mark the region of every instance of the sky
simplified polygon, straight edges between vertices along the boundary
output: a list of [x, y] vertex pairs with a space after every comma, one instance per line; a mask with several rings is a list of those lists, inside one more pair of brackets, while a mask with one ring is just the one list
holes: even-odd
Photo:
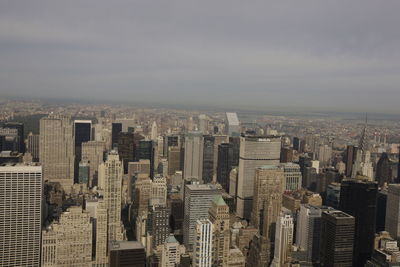
[[332, 1], [310, 0], [261, 1], [225, 0], [145, 0], [139, 1], [117, 0], [69, 1], [47, 0], [0, 0], [0, 97], [22, 97], [111, 101], [219, 106], [230, 108], [274, 108], [322, 109], [368, 112], [389, 112], [400, 113], [400, 0], [336, 0]]

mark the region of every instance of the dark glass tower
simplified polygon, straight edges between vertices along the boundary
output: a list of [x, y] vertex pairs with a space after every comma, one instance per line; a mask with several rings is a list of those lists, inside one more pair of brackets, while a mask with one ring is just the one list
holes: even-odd
[[239, 164], [240, 146], [240, 137], [229, 137], [229, 143], [232, 144], [233, 154], [232, 165], [234, 166], [238, 166]]
[[204, 135], [203, 138], [203, 165], [202, 176], [204, 183], [210, 183], [213, 181], [213, 177], [214, 171], [213, 172], [214, 166], [214, 143], [215, 139], [213, 136], [209, 135]]
[[390, 160], [387, 153], [382, 153], [382, 154], [377, 164], [376, 173], [376, 182], [377, 180], [379, 186], [382, 187], [385, 183], [390, 184], [388, 183], [393, 183], [392, 176], [392, 170], [390, 162]]
[[352, 173], [353, 164], [354, 164], [357, 152], [357, 147], [356, 147], [352, 145], [348, 145], [347, 147], [346, 154], [346, 177], [351, 177]]
[[132, 162], [134, 161], [135, 153], [135, 146], [134, 133], [130, 132], [120, 132], [118, 136], [118, 153], [120, 157], [120, 158], [123, 162], [124, 172], [126, 175], [128, 172], [128, 162]]
[[354, 217], [339, 210], [329, 210], [322, 212], [321, 220], [321, 243], [320, 254], [321, 266], [331, 267], [332, 266], [351, 267], [353, 263], [353, 250], [355, 219]]
[[149, 140], [140, 140], [138, 143], [135, 153], [136, 153], [136, 161], [138, 161], [141, 159], [146, 159], [150, 160], [150, 177], [153, 178], [154, 176], [154, 159], [155, 149], [153, 143], [153, 141]]
[[233, 144], [229, 143], [223, 143], [218, 146], [218, 155], [217, 176], [217, 182], [221, 184], [223, 189], [227, 192], [229, 192], [230, 174], [233, 164]]
[[122, 133], [122, 123], [112, 123], [112, 148], [117, 147], [118, 145], [118, 136], [121, 131]]
[[83, 142], [87, 142], [91, 140], [91, 124], [92, 122], [88, 120], [75, 120], [74, 123], [74, 129], [75, 151], [75, 181], [78, 182], [79, 172], [79, 164], [81, 160], [82, 156], [82, 144]]
[[354, 259], [353, 266], [363, 266], [369, 258], [370, 260], [374, 247], [374, 242], [376, 223], [377, 201], [378, 186], [376, 182], [354, 179], [346, 179], [341, 182], [340, 203], [340, 210], [341, 210], [355, 217], [354, 253]]

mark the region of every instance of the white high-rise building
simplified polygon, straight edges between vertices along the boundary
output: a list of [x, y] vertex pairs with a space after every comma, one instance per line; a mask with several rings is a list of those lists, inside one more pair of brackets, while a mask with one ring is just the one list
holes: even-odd
[[51, 224], [47, 229], [42, 232], [42, 267], [50, 267], [67, 266], [76, 267], [80, 266], [85, 267], [92, 267], [92, 230], [93, 226], [90, 220], [89, 213], [85, 211], [80, 207], [71, 207], [61, 215], [59, 221]]
[[389, 184], [388, 189], [386, 209], [385, 230], [389, 232], [391, 237], [395, 239], [400, 239], [400, 184]]
[[208, 218], [208, 209], [212, 206], [212, 202], [216, 196], [221, 194], [221, 189], [215, 185], [209, 184], [191, 184], [185, 186], [184, 207], [184, 217], [183, 228], [184, 244], [187, 250], [191, 251], [195, 242], [195, 228], [197, 220], [204, 219]]
[[236, 212], [239, 217], [249, 219], [251, 215], [254, 190], [254, 180], [256, 168], [265, 165], [274, 165], [279, 164], [280, 160], [281, 142], [281, 138], [278, 136], [275, 137], [271, 136], [266, 137], [250, 136], [246, 136], [240, 138], [240, 146], [239, 171], [237, 187], [237, 201]]
[[202, 133], [198, 132], [190, 132], [185, 136], [184, 157], [184, 179], [196, 179], [200, 182], [202, 180], [203, 160], [203, 138]]
[[166, 240], [162, 248], [161, 257], [161, 267], [174, 267], [180, 264], [180, 256], [185, 253], [185, 247], [178, 242], [175, 238], [173, 234], [170, 234], [170, 235]]
[[47, 117], [40, 120], [40, 132], [39, 155], [40, 161], [43, 167], [43, 179], [53, 182], [59, 182], [66, 191], [70, 190], [74, 182], [74, 149], [73, 126], [69, 117], [60, 115], [54, 115], [52, 114]]
[[151, 128], [151, 140], [157, 141], [156, 140], [158, 139], [158, 127], [156, 122], [154, 121]]
[[0, 266], [40, 266], [40, 249], [41, 231], [42, 209], [42, 193], [43, 189], [42, 176], [42, 168], [38, 166], [13, 165], [15, 166], [0, 166]]
[[321, 144], [318, 148], [318, 154], [317, 152], [318, 159], [321, 165], [325, 167], [328, 166], [330, 166], [332, 157], [332, 147], [328, 145], [324, 144], [326, 145]]
[[122, 186], [123, 166], [122, 162], [119, 158], [118, 152], [113, 150], [109, 153], [106, 161], [100, 165], [99, 170], [99, 174], [104, 177], [100, 179], [104, 184], [104, 204], [108, 214], [108, 241], [118, 241], [123, 240], [123, 228], [121, 220], [122, 191]]
[[230, 136], [239, 136], [240, 134], [240, 123], [237, 114], [232, 112], [227, 112], [226, 115], [226, 123], [225, 121], [226, 133]]
[[282, 212], [278, 219], [276, 224], [275, 237], [274, 258], [271, 266], [276, 267], [290, 266], [292, 246], [293, 242], [293, 231], [294, 229], [293, 218], [290, 213], [286, 213]]
[[197, 220], [196, 222], [195, 233], [196, 237], [194, 245], [193, 267], [212, 267], [213, 241], [213, 224], [207, 218], [202, 220]]

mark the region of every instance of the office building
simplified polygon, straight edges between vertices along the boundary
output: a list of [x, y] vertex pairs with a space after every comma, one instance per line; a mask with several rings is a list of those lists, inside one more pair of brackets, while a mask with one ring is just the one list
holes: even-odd
[[170, 208], [165, 206], [153, 205], [149, 210], [148, 218], [149, 222], [150, 229], [149, 233], [152, 239], [152, 248], [154, 249], [163, 244], [170, 234], [169, 220], [171, 212], [170, 213]]
[[350, 215], [338, 210], [330, 210], [322, 212], [321, 221], [321, 247], [320, 252], [321, 266], [334, 267], [349, 267], [353, 266], [353, 249], [355, 225], [355, 218]]
[[321, 215], [323, 211], [332, 210], [334, 208], [326, 207], [316, 206], [308, 204], [300, 204], [300, 210], [298, 214], [296, 230], [296, 245], [299, 251], [304, 252], [304, 261], [310, 264], [319, 264], [320, 260], [321, 222]]
[[150, 205], [159, 205], [166, 206], [167, 194], [167, 181], [165, 177], [158, 175], [157, 174], [152, 181], [152, 189], [150, 201]]
[[161, 267], [174, 267], [179, 265], [180, 263], [181, 257], [185, 252], [185, 247], [179, 243], [176, 239], [173, 234], [172, 235], [171, 233], [165, 241], [162, 247], [161, 258]]
[[254, 195], [253, 208], [251, 222], [256, 228], [259, 228], [261, 235], [266, 237], [270, 240], [274, 240], [275, 235], [274, 226], [281, 210], [282, 204], [284, 173], [280, 167], [276, 165], [266, 165], [261, 167], [256, 167], [254, 182]]
[[376, 208], [378, 187], [377, 183], [364, 180], [346, 179], [341, 182], [340, 203], [340, 210], [349, 214], [355, 217], [354, 255], [354, 266], [363, 266], [370, 257], [373, 250], [374, 239], [376, 219]]
[[75, 154], [75, 182], [79, 181], [78, 180], [79, 170], [79, 163], [81, 162], [82, 156], [82, 143], [87, 142], [91, 140], [92, 122], [89, 120], [74, 120], [74, 132]]
[[367, 262], [366, 267], [385, 266], [385, 267], [394, 266], [400, 266], [400, 250], [398, 246], [398, 242], [391, 237], [388, 232], [379, 232], [375, 238], [375, 248], [372, 254], [372, 258]]
[[139, 174], [138, 173], [137, 178], [133, 192], [134, 194], [132, 197], [133, 201], [134, 199], [134, 204], [137, 211], [137, 215], [142, 215], [142, 214], [147, 212], [152, 192], [152, 181], [147, 174]]
[[84, 163], [80, 162], [78, 168], [78, 183], [81, 184], [89, 185], [89, 179], [90, 169], [88, 163]]
[[20, 153], [24, 153], [25, 151], [24, 132], [24, 125], [23, 123], [15, 122], [7, 122], [3, 124], [3, 129], [10, 129], [16, 130], [16, 136], [17, 138], [15, 140], [16, 142], [15, 149], [12, 151], [16, 151]]
[[280, 216], [278, 217], [276, 225], [275, 235], [274, 254], [274, 258], [271, 266], [276, 267], [290, 266], [291, 260], [291, 256], [293, 240], [293, 235], [294, 229], [293, 218], [291, 214], [286, 212], [282, 212]]
[[198, 181], [202, 181], [203, 161], [203, 137], [201, 133], [197, 132], [190, 132], [185, 136], [184, 153], [184, 170], [183, 168], [184, 179], [197, 179]]
[[117, 123], [112, 123], [111, 136], [111, 147], [112, 149], [118, 146], [118, 137], [120, 132], [122, 132], [122, 123], [119, 123], [115, 122]]
[[339, 183], [335, 183], [335, 182], [328, 185], [326, 193], [326, 205], [334, 208], [337, 209], [339, 208], [340, 198], [340, 192], [341, 184]]
[[150, 160], [150, 178], [154, 178], [155, 158], [155, 149], [153, 141], [149, 140], [140, 140], [136, 148], [136, 161], [138, 161], [142, 159], [146, 159]]
[[76, 206], [68, 208], [67, 211], [62, 213], [58, 222], [54, 222], [42, 232], [42, 267], [71, 266], [92, 267], [92, 232], [93, 226], [90, 219], [89, 213]]
[[346, 177], [352, 177], [353, 167], [357, 153], [357, 147], [356, 147], [352, 145], [348, 145], [346, 151], [346, 162], [345, 160], [346, 166]]
[[208, 124], [209, 124], [207, 115], [203, 114], [201, 114], [198, 116], [199, 126], [199, 131], [204, 134], [208, 134]]
[[192, 267], [212, 267], [213, 241], [213, 230], [214, 226], [208, 219], [196, 220], [195, 231], [195, 238], [194, 247], [193, 262]]
[[245, 267], [246, 261], [246, 259], [241, 250], [236, 247], [235, 247], [231, 249], [230, 249], [229, 253], [227, 266], [230, 267]]
[[105, 147], [105, 143], [102, 141], [88, 141], [90, 142], [86, 142], [82, 143], [82, 159], [81, 161], [88, 164], [89, 168], [89, 185], [92, 186], [97, 186], [98, 184], [98, 172], [100, 164], [103, 162], [104, 158]]
[[296, 191], [301, 189], [302, 185], [302, 175], [300, 171], [300, 167], [298, 164], [292, 163], [281, 163], [279, 167], [283, 168], [284, 176], [284, 191]]
[[162, 156], [165, 157], [167, 156], [169, 146], [170, 147], [178, 147], [179, 149], [181, 148], [180, 137], [181, 136], [175, 135], [165, 135], [167, 136], [163, 136], [163, 146], [164, 144], [163, 152]]
[[227, 112], [226, 115], [225, 125], [226, 129], [226, 134], [230, 136], [239, 136], [241, 132], [240, 127], [240, 123], [237, 114], [232, 112]]
[[229, 192], [230, 173], [232, 169], [233, 165], [233, 145], [229, 143], [223, 143], [218, 146], [218, 156], [217, 177], [217, 181], [222, 187], [226, 192]]
[[185, 186], [184, 207], [184, 221], [183, 226], [184, 244], [186, 248], [190, 251], [192, 251], [195, 240], [195, 234], [196, 224], [197, 220], [201, 219], [205, 219], [209, 217], [208, 210], [212, 206], [212, 202], [215, 198], [217, 196], [221, 194], [221, 190], [217, 186], [210, 184], [189, 184]]
[[38, 166], [12, 165], [8, 166], [0, 166], [0, 261], [0, 265], [13, 267], [22, 266], [40, 266], [40, 246], [42, 218], [42, 194], [43, 190], [42, 177], [42, 168]]
[[376, 168], [376, 172], [375, 179], [378, 183], [378, 185], [381, 187], [386, 184], [394, 183], [395, 182], [392, 176], [392, 166], [391, 162], [387, 153], [382, 153], [382, 154], [377, 164]]
[[118, 152], [112, 150], [107, 156], [107, 160], [99, 166], [99, 171], [100, 179], [102, 187], [104, 194], [103, 198], [105, 207], [108, 212], [108, 241], [118, 240], [123, 240], [123, 229], [121, 223], [122, 188], [122, 180], [123, 170], [122, 163], [119, 158]]
[[158, 127], [156, 122], [155, 120], [152, 124], [151, 129], [151, 140], [156, 141], [158, 138]]
[[237, 188], [237, 199], [236, 201], [237, 205], [236, 212], [239, 217], [249, 219], [251, 215], [254, 190], [254, 183], [255, 169], [260, 166], [267, 165], [279, 164], [280, 158], [281, 138], [277, 136], [267, 136], [263, 137], [253, 136], [245, 136], [240, 138], [240, 150], [239, 169]]
[[40, 122], [40, 133], [39, 156], [43, 169], [43, 179], [52, 182], [59, 182], [62, 186], [64, 190], [69, 191], [74, 183], [74, 148], [73, 127], [71, 123], [70, 118], [66, 116], [50, 114], [49, 116], [41, 119]]
[[35, 162], [39, 162], [39, 142], [40, 138], [39, 135], [35, 134], [31, 134], [33, 133], [31, 131], [28, 135], [27, 140], [27, 149], [26, 151], [32, 155], [32, 161]]
[[229, 143], [232, 144], [233, 154], [233, 163], [232, 161], [233, 166], [239, 166], [240, 148], [240, 137], [238, 136], [236, 137], [229, 137]]
[[293, 149], [299, 152], [303, 151], [302, 150], [301, 148], [302, 146], [302, 140], [298, 137], [293, 137]]
[[168, 164], [168, 175], [174, 175], [176, 171], [181, 171], [181, 150], [179, 147], [175, 146], [171, 146], [169, 147], [168, 148], [167, 156]]
[[219, 135], [215, 134], [213, 135], [214, 139], [213, 162], [213, 181], [216, 181], [217, 177], [218, 158], [218, 150], [220, 145], [224, 143], [228, 143], [229, 141], [229, 139], [227, 135]]
[[146, 256], [145, 249], [141, 243], [137, 241], [111, 241], [109, 244], [109, 267], [142, 267], [146, 266]]
[[214, 266], [226, 266], [228, 262], [229, 253], [230, 245], [230, 223], [229, 208], [223, 199], [221, 195], [218, 195], [212, 202], [211, 208], [209, 210], [209, 219], [213, 226], [213, 241], [214, 239], [213, 248], [213, 262]]
[[386, 215], [385, 230], [389, 232], [390, 236], [396, 239], [400, 239], [400, 184], [390, 184], [389, 183], [387, 196]]
[[215, 139], [214, 136], [208, 135], [204, 135], [203, 138], [203, 151], [202, 160], [203, 158], [202, 167], [202, 178], [204, 183], [210, 183], [213, 181], [214, 171], [214, 143]]
[[129, 162], [133, 162], [135, 159], [135, 146], [134, 133], [132, 132], [120, 132], [118, 135], [118, 153], [120, 157], [120, 158], [123, 162], [124, 170], [124, 174], [128, 174], [128, 164]]

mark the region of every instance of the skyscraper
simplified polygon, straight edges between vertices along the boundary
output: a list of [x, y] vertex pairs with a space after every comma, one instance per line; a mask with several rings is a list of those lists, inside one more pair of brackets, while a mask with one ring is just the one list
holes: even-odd
[[104, 163], [100, 165], [99, 170], [101, 177], [100, 179], [104, 185], [104, 205], [107, 210], [108, 214], [108, 241], [118, 240], [116, 241], [123, 240], [123, 229], [121, 223], [122, 188], [122, 180], [123, 170], [122, 163], [117, 152], [113, 150], [108, 154], [107, 159]]
[[123, 162], [124, 168], [124, 174], [128, 174], [128, 164], [129, 162], [133, 162], [135, 159], [135, 146], [134, 133], [132, 132], [120, 132], [118, 135], [118, 153], [120, 157]]
[[295, 191], [301, 189], [302, 185], [302, 175], [300, 171], [300, 167], [298, 164], [292, 163], [281, 163], [279, 166], [283, 169], [284, 173], [284, 191]]
[[42, 232], [42, 262], [41, 266], [45, 267], [62, 266], [73, 266], [92, 267], [92, 232], [93, 226], [90, 220], [89, 213], [81, 209], [83, 207], [70, 207], [66, 212], [62, 213], [58, 222], [53, 222], [47, 229]]
[[226, 266], [228, 262], [229, 253], [230, 245], [230, 224], [229, 208], [223, 199], [221, 195], [219, 195], [212, 201], [212, 205], [209, 211], [209, 219], [213, 225], [213, 241], [214, 239], [213, 248], [213, 262], [214, 266]]
[[158, 135], [158, 129], [156, 121], [155, 120], [152, 124], [151, 129], [151, 140], [155, 141], [156, 139], [157, 141]]
[[218, 146], [218, 156], [217, 177], [217, 182], [221, 184], [222, 188], [227, 192], [229, 192], [230, 173], [232, 169], [233, 163], [233, 145], [229, 143], [223, 143]]
[[391, 237], [398, 239], [400, 238], [400, 184], [389, 184], [387, 196], [386, 214], [385, 229], [385, 230], [389, 232]]
[[32, 134], [32, 132], [31, 131], [28, 135], [27, 140], [27, 152], [31, 154], [32, 156], [32, 161], [34, 162], [38, 162], [39, 160], [39, 144], [40, 136], [36, 134]]
[[74, 120], [74, 131], [75, 151], [75, 158], [78, 163], [80, 162], [82, 153], [82, 144], [83, 142], [87, 142], [91, 140], [92, 122], [89, 120]]
[[38, 166], [13, 165], [15, 166], [0, 166], [0, 261], [0, 265], [13, 267], [22, 266], [40, 266], [40, 250], [42, 210], [42, 193], [43, 189], [42, 178], [42, 168]]
[[149, 140], [140, 140], [136, 148], [136, 161], [138, 161], [142, 159], [146, 159], [150, 160], [150, 177], [152, 178], [154, 177], [155, 159], [155, 150], [153, 141]]
[[111, 148], [117, 147], [118, 143], [118, 136], [121, 131], [122, 133], [122, 123], [112, 123], [111, 136]]
[[202, 159], [203, 157], [202, 170], [202, 178], [204, 183], [210, 183], [213, 181], [214, 169], [214, 142], [215, 140], [214, 136], [208, 135], [204, 135], [203, 138], [203, 152]]
[[240, 134], [240, 123], [236, 113], [228, 112], [226, 114], [226, 123], [225, 121], [226, 133], [230, 136], [239, 136]]
[[181, 167], [181, 150], [179, 147], [175, 146], [171, 146], [169, 147], [168, 148], [167, 156], [168, 162], [168, 174], [171, 175], [175, 174], [176, 171], [180, 171], [181, 170], [180, 165]]
[[321, 216], [323, 211], [328, 210], [334, 210], [329, 207], [319, 207], [308, 204], [300, 204], [300, 210], [298, 214], [296, 233], [296, 244], [299, 251], [304, 251], [305, 255], [304, 260], [309, 264], [318, 264], [320, 260], [320, 249], [321, 227]]
[[203, 137], [201, 133], [197, 132], [190, 132], [185, 136], [184, 157], [184, 169], [183, 171], [184, 175], [184, 179], [196, 179], [200, 182], [202, 180], [203, 162]]
[[349, 214], [355, 217], [354, 255], [354, 266], [363, 266], [370, 257], [373, 249], [376, 219], [376, 209], [378, 186], [376, 182], [371, 182], [363, 180], [350, 179], [346, 179], [341, 182], [340, 203], [340, 210]]
[[335, 210], [330, 210], [322, 212], [321, 225], [321, 251], [320, 249], [321, 266], [334, 267], [349, 267], [353, 266], [353, 248], [354, 236], [355, 218], [341, 211]]
[[273, 242], [275, 235], [275, 224], [281, 210], [282, 204], [282, 199], [284, 176], [283, 170], [279, 166], [273, 165], [264, 165], [256, 168], [254, 182], [254, 192], [253, 209], [251, 219], [253, 225], [260, 230], [260, 234], [266, 237]]
[[169, 235], [170, 234], [169, 219], [171, 213], [169, 207], [158, 205], [153, 205], [149, 210], [148, 218], [149, 218], [151, 226], [152, 245], [153, 249], [157, 248], [157, 246], [164, 244], [165, 241]]
[[346, 151], [346, 177], [351, 177], [352, 175], [353, 170], [353, 166], [357, 153], [357, 147], [356, 147], [352, 145], [348, 145]]
[[87, 163], [89, 166], [89, 182], [90, 186], [97, 186], [98, 184], [98, 171], [99, 165], [103, 162], [104, 158], [105, 147], [105, 143], [101, 141], [90, 141], [82, 143], [82, 160], [80, 161]]
[[74, 182], [74, 149], [73, 128], [69, 117], [66, 116], [50, 114], [49, 116], [40, 120], [40, 134], [39, 157], [43, 167], [43, 179], [53, 182], [59, 182], [62, 186], [64, 190], [69, 191]]
[[192, 250], [195, 242], [195, 229], [196, 221], [200, 219], [204, 219], [208, 218], [208, 211], [212, 204], [212, 201], [216, 196], [221, 194], [221, 190], [214, 185], [210, 184], [190, 184], [185, 186], [184, 207], [184, 221], [183, 225], [184, 245], [188, 250]]
[[251, 215], [254, 190], [254, 179], [255, 169], [260, 166], [272, 164], [279, 164], [280, 158], [281, 138], [278, 136], [267, 136], [263, 137], [253, 136], [245, 136], [240, 138], [240, 148], [239, 171], [237, 190], [237, 215], [240, 217], [249, 219]]
[[390, 162], [390, 160], [387, 153], [383, 152], [377, 164], [376, 169], [376, 178], [375, 180], [377, 181], [379, 186], [382, 187], [385, 183], [387, 184], [392, 183], [394, 182], [392, 178], [392, 170]]
[[286, 213], [282, 212], [280, 216], [278, 217], [276, 226], [275, 237], [274, 254], [274, 258], [271, 266], [276, 267], [290, 266], [291, 260], [291, 256], [293, 240], [293, 233], [294, 229], [293, 218], [290, 213]]
[[24, 132], [24, 125], [23, 123], [15, 122], [6, 122], [5, 124], [4, 122], [3, 128], [14, 129], [18, 130], [17, 131], [17, 135], [18, 137], [16, 151], [18, 151], [20, 153], [24, 153], [25, 151]]
[[213, 239], [213, 225], [208, 219], [196, 220], [195, 231], [195, 237], [196, 235], [194, 246], [193, 267], [212, 267]]

